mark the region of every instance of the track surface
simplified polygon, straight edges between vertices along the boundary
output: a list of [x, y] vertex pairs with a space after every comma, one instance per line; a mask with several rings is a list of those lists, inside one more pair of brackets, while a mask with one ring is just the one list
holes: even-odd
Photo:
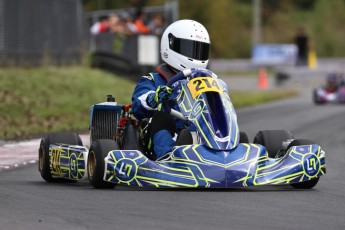
[[270, 129], [289, 129], [299, 138], [307, 138], [316, 140], [326, 152], [327, 174], [320, 179], [319, 183], [314, 189], [306, 191], [293, 189], [287, 186], [221, 190], [146, 190], [124, 187], [118, 187], [113, 190], [97, 190], [90, 187], [87, 182], [68, 184], [50, 184], [43, 181], [37, 170], [37, 164], [33, 164], [0, 172], [0, 229], [184, 229], [306, 229], [345, 229], [345, 121], [345, 106], [334, 105], [318, 106], [312, 105], [309, 90], [304, 96], [238, 111], [238, 119], [241, 130], [246, 131], [252, 141], [257, 130]]

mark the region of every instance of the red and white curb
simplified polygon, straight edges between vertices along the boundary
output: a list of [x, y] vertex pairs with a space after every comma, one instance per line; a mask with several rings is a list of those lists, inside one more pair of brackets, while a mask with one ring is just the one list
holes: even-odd
[[[20, 142], [8, 143], [0, 146], [0, 170], [15, 168], [21, 166], [29, 164], [35, 164], [38, 160], [38, 151], [41, 139], [34, 139], [32, 140], [24, 141]], [[80, 135], [84, 145], [89, 143], [89, 135]]]

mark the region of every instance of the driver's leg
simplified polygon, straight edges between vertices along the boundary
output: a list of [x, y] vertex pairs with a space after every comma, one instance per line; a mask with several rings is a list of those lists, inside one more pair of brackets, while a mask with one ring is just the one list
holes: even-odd
[[156, 156], [156, 159], [158, 159], [165, 155], [166, 153], [170, 152], [175, 144], [175, 142], [173, 138], [176, 132], [176, 126], [174, 121], [171, 117], [170, 114], [163, 112], [157, 112], [153, 117], [150, 126], [152, 143], [153, 145], [153, 149]]

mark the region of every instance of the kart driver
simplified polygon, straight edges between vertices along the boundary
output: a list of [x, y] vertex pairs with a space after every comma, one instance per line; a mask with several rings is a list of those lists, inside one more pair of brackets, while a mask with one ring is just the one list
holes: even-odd
[[340, 81], [337, 74], [335, 73], [331, 73], [326, 76], [326, 85], [325, 89], [327, 93], [332, 93], [336, 92], [340, 84]]
[[161, 39], [161, 46], [160, 48], [161, 58], [165, 62], [157, 67], [157, 72], [153, 72], [141, 77], [137, 85], [134, 90], [132, 97], [132, 110], [135, 117], [139, 120], [146, 118], [150, 118], [149, 131], [149, 139], [146, 147], [152, 154], [151, 158], [155, 160], [163, 157], [170, 152], [175, 144], [177, 133], [185, 126], [185, 122], [169, 115], [171, 108], [178, 110], [177, 105], [168, 100], [172, 90], [166, 84], [171, 78], [179, 72], [185, 69], [196, 68], [201, 68], [206, 69], [209, 57], [210, 41], [209, 35], [205, 27], [201, 24], [192, 20], [180, 20], [171, 24], [164, 32]]

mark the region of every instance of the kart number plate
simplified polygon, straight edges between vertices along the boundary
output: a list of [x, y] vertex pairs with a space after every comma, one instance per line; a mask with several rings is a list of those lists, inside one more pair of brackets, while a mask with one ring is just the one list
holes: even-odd
[[221, 86], [219, 82], [215, 79], [208, 77], [198, 77], [191, 80], [187, 83], [187, 87], [188, 87], [191, 94], [194, 100], [199, 94], [206, 92], [215, 92], [222, 93]]

